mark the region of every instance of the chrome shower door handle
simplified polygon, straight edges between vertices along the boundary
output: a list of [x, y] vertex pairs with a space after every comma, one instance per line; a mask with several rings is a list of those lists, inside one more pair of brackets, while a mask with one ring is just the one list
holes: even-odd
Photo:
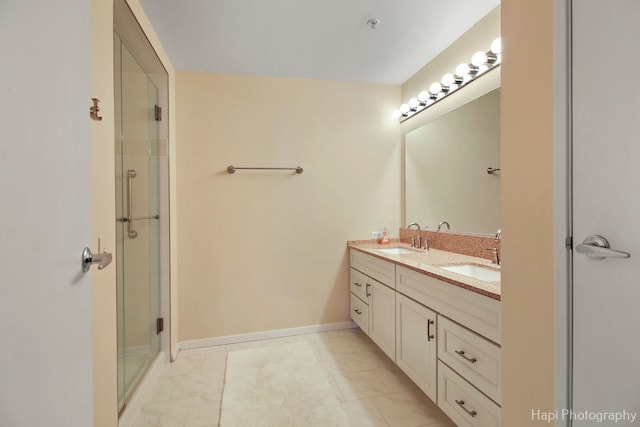
[[607, 239], [599, 235], [590, 235], [581, 244], [577, 245], [575, 249], [579, 253], [587, 255], [590, 258], [597, 260], [601, 260], [607, 258], [630, 258], [630, 253], [611, 249]]
[[127, 217], [126, 217], [128, 237], [132, 239], [136, 238], [138, 234], [133, 228], [133, 224], [132, 223], [133, 219], [132, 204], [132, 179], [137, 176], [137, 172], [133, 169], [129, 169], [127, 172]]

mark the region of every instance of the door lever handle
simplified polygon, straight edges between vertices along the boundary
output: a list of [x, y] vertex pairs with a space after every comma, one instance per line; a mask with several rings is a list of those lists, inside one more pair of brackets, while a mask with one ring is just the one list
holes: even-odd
[[112, 261], [112, 254], [108, 252], [104, 252], [96, 254], [93, 254], [89, 248], [85, 247], [82, 253], [82, 269], [84, 273], [88, 272], [93, 264], [98, 264], [98, 269], [100, 270], [108, 266]]
[[592, 235], [584, 239], [583, 243], [576, 246], [576, 251], [579, 253], [584, 254], [593, 259], [600, 260], [607, 258], [630, 258], [630, 253], [611, 249], [608, 241], [603, 236], [597, 235]]

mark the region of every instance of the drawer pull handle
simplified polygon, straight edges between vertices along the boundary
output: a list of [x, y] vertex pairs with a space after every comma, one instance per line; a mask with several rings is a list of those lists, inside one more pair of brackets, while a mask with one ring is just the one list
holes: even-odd
[[358, 282], [354, 282], [354, 285], [358, 287], [363, 287], [361, 286], [363, 285]]
[[466, 413], [472, 417], [476, 417], [477, 413], [474, 409], [470, 411], [464, 406], [465, 404], [466, 403], [462, 400], [455, 400], [455, 401]]
[[465, 351], [457, 350], [454, 352], [456, 353], [463, 358], [471, 363], [476, 363], [477, 361], [478, 360], [474, 357], [468, 357], [465, 353]]
[[427, 319], [427, 341], [429, 342], [430, 340], [435, 338], [435, 337], [432, 333], [431, 335], [430, 326], [436, 323], [433, 320], [429, 319]]
[[358, 308], [354, 309], [354, 313], [355, 312], [359, 315], [363, 313], [358, 309], [356, 309]]

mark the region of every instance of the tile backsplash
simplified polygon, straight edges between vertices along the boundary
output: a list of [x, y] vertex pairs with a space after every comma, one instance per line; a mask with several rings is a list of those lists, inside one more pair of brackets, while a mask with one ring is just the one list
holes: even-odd
[[417, 236], [419, 232], [422, 239], [429, 238], [429, 247], [435, 249], [488, 259], [492, 259], [492, 252], [487, 248], [496, 248], [500, 251], [500, 241], [492, 237], [477, 236], [473, 235], [452, 233], [447, 231], [439, 232], [427, 230], [409, 230], [405, 228], [399, 228], [400, 241], [403, 243], [411, 243], [411, 236]]

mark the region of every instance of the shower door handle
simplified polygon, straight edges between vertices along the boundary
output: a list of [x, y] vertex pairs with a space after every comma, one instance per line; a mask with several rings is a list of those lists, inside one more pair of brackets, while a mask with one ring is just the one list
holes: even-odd
[[127, 214], [126, 218], [128, 238], [135, 239], [138, 234], [133, 228], [133, 224], [132, 193], [132, 179], [137, 176], [137, 172], [133, 169], [129, 169], [127, 172]]

